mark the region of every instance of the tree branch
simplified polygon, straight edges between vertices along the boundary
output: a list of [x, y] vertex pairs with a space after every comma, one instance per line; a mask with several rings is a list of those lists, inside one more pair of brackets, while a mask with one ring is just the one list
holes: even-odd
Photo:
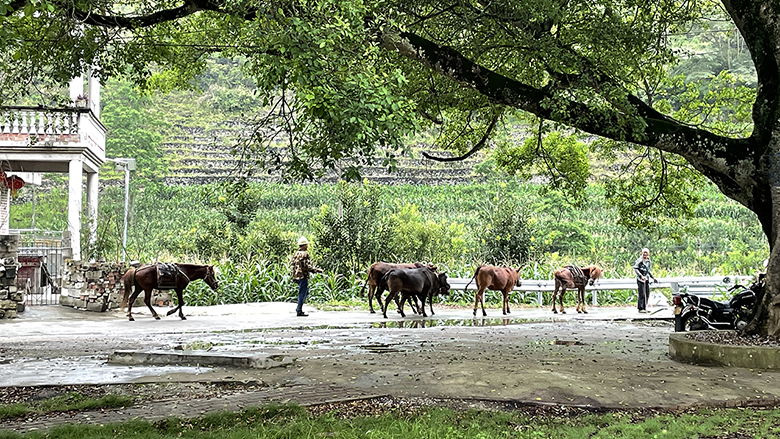
[[485, 147], [486, 144], [497, 123], [499, 117], [495, 116], [491, 121], [480, 141], [470, 150], [464, 155], [456, 157], [439, 157], [431, 155], [424, 151], [421, 154], [426, 158], [440, 162], [449, 162], [462, 161], [468, 158], [475, 153]]

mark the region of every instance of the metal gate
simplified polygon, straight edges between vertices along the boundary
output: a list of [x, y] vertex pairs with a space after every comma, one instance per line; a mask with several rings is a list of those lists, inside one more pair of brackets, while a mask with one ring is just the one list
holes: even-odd
[[19, 290], [25, 293], [25, 305], [60, 305], [60, 289], [62, 278], [61, 269], [64, 263], [63, 252], [63, 233], [58, 231], [16, 230], [11, 233], [19, 234], [21, 239], [18, 252], [19, 269], [17, 273], [17, 286]]

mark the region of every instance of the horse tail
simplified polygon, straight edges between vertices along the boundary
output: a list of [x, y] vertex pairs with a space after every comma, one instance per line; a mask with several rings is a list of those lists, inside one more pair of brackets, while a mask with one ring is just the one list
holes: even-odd
[[135, 282], [135, 273], [136, 269], [134, 267], [130, 267], [123, 276], [122, 278], [124, 285], [124, 291], [123, 296], [120, 307], [120, 312], [124, 312], [126, 306], [133, 287]]
[[469, 281], [464, 288], [464, 295], [467, 291], [467, 289], [471, 282], [475, 279], [479, 272], [482, 267], [482, 265], [479, 265], [476, 269], [474, 274], [472, 278]]

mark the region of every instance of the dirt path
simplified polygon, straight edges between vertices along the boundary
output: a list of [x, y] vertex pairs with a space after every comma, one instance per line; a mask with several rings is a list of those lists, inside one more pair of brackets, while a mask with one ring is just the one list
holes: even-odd
[[[515, 310], [515, 320], [472, 319], [469, 310], [441, 310], [433, 320], [382, 318], [363, 312], [314, 312], [306, 320], [292, 318], [288, 303], [283, 308], [260, 305], [218, 310], [187, 309], [188, 321], [169, 318], [158, 322], [141, 315], [136, 322], [127, 322], [117, 314], [96, 314], [73, 311], [35, 311], [24, 318], [0, 323], [4, 336], [0, 342], [0, 387], [88, 384], [199, 382], [237, 382], [265, 389], [298, 386], [302, 388], [348, 388], [366, 395], [392, 395], [405, 398], [470, 398], [597, 407], [675, 407], [697, 405], [737, 405], [780, 401], [780, 372], [694, 366], [673, 362], [667, 355], [671, 322], [660, 319], [635, 320], [635, 309], [595, 309], [587, 316], [548, 317], [546, 310]], [[263, 370], [171, 366], [167, 367], [107, 366], [107, 356], [119, 349], [173, 349], [208, 348], [210, 353], [234, 353], [279, 354], [296, 360], [292, 367]]]

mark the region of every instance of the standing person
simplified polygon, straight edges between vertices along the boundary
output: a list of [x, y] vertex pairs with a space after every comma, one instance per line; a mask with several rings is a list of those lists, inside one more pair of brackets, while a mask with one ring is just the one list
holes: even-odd
[[323, 270], [314, 266], [307, 251], [309, 243], [305, 237], [300, 237], [297, 242], [299, 248], [292, 258], [291, 263], [293, 274], [293, 280], [297, 283], [299, 288], [296, 312], [298, 317], [305, 317], [309, 315], [303, 312], [303, 305], [308, 295], [308, 283], [310, 273], [321, 273]]
[[658, 281], [653, 275], [651, 271], [652, 267], [652, 263], [649, 256], [649, 248], [643, 248], [640, 256], [636, 261], [633, 267], [637, 277], [638, 291], [638, 300], [637, 304], [639, 313], [647, 313], [646, 307], [649, 299], [649, 282], [651, 278], [656, 284]]

